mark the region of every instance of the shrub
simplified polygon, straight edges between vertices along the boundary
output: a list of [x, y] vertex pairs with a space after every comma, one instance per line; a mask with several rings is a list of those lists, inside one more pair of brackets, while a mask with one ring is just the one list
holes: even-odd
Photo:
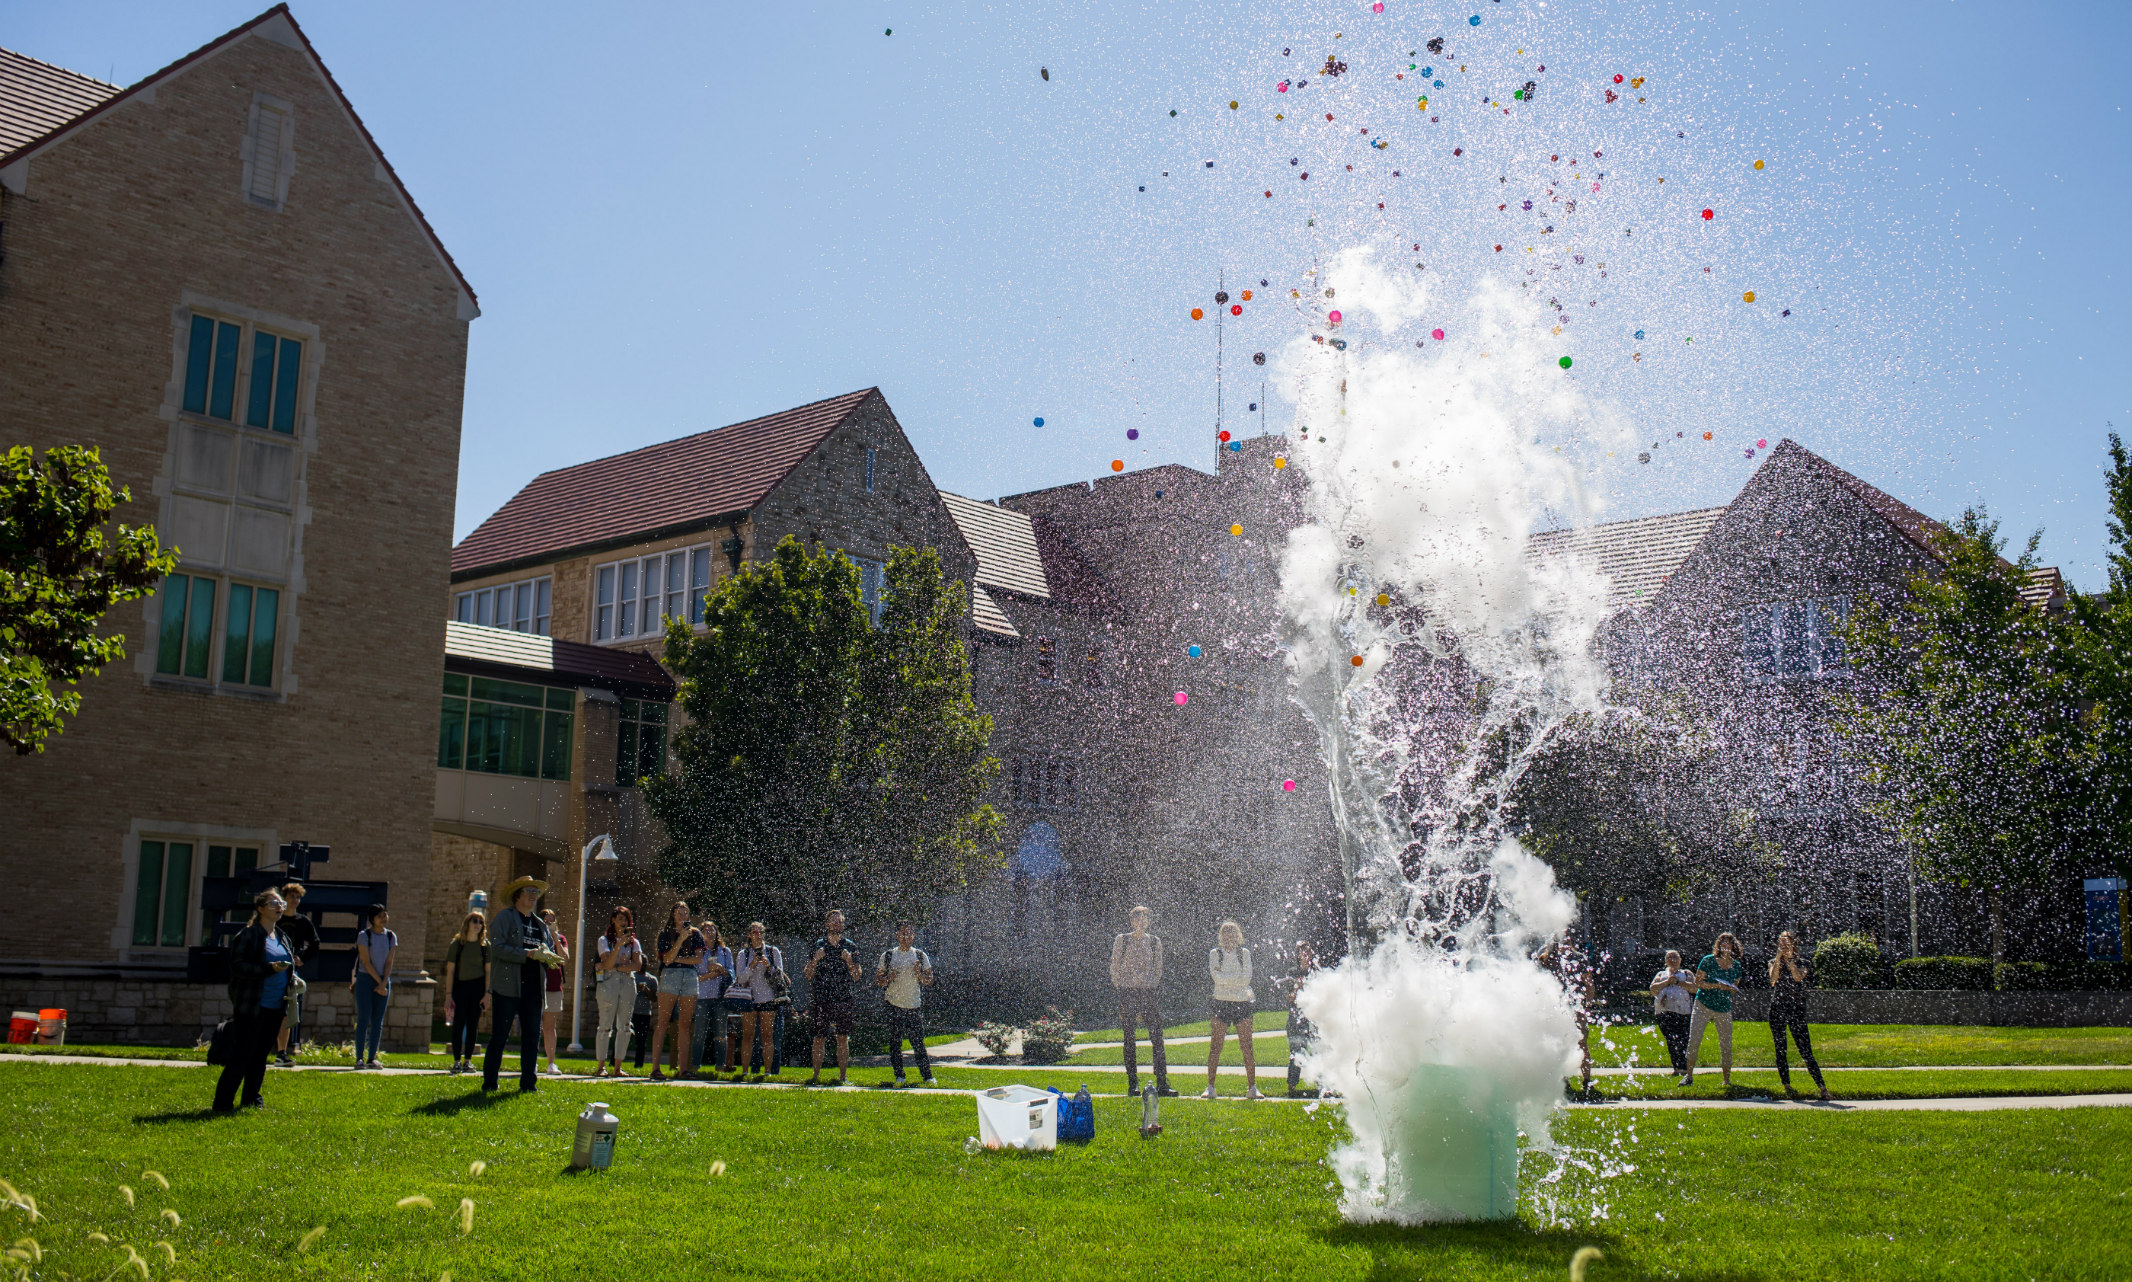
[[1853, 933], [1835, 936], [1822, 940], [1814, 951], [1812, 962], [1815, 987], [1825, 989], [1867, 989], [1885, 987], [1883, 958], [1877, 944], [1871, 936]]
[[978, 1026], [973, 1035], [982, 1047], [994, 1058], [1004, 1056], [1015, 1035], [1019, 1030], [1016, 1026], [995, 1021], [988, 1021]]
[[1073, 1042], [1072, 1011], [1061, 1012], [1055, 1006], [1046, 1008], [1045, 1014], [1034, 1021], [1023, 1032], [1022, 1055], [1025, 1062], [1035, 1064], [1057, 1063], [1065, 1059]]
[[2042, 963], [1998, 963], [1993, 968], [1993, 986], [1996, 991], [2011, 992], [2044, 991], [2058, 988], [2058, 977], [2054, 972], [2055, 968]]
[[1955, 990], [1988, 991], [1993, 984], [1992, 964], [1988, 959], [1969, 957], [1918, 957], [1899, 960], [1894, 967], [1897, 987], [1908, 990]]
[[2123, 991], [2132, 985], [2132, 967], [2122, 963], [2080, 960], [2069, 962], [2045, 964], [2046, 988], [2061, 991]]

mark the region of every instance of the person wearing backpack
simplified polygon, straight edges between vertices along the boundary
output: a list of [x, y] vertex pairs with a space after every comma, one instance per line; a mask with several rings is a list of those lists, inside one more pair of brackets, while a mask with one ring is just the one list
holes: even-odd
[[935, 978], [930, 956], [915, 947], [915, 925], [908, 920], [895, 923], [896, 947], [883, 951], [878, 961], [875, 983], [885, 991], [891, 1064], [897, 1088], [907, 1086], [902, 1049], [905, 1039], [911, 1043], [923, 1085], [936, 1086], [926, 1045], [921, 986], [930, 986]]
[[754, 1055], [759, 1031], [762, 1043], [761, 1061], [774, 1078], [781, 1070], [781, 1056], [775, 1033], [782, 1000], [788, 1000], [789, 985], [780, 948], [766, 943], [764, 923], [751, 921], [746, 928], [747, 944], [734, 955], [735, 977], [727, 995], [728, 1008], [741, 1015], [741, 1036], [728, 1042], [728, 1069], [736, 1068], [735, 1079], [746, 1075]]
[[1259, 1100], [1265, 1098], [1256, 1085], [1253, 972], [1250, 949], [1244, 946], [1243, 934], [1237, 921], [1223, 921], [1218, 929], [1217, 944], [1209, 953], [1209, 968], [1213, 984], [1207, 1082], [1202, 1098], [1217, 1098], [1217, 1075], [1225, 1034], [1235, 1028], [1246, 1069], [1248, 1099]]
[[367, 912], [367, 926], [356, 934], [357, 969], [351, 983], [356, 1008], [355, 1069], [379, 1069], [383, 1067], [378, 1057], [385, 1014], [390, 1001], [392, 965], [397, 947], [397, 935], [388, 928], [389, 913], [383, 904], [372, 903]]
[[1145, 1022], [1151, 1047], [1158, 1094], [1171, 1097], [1178, 1093], [1169, 1086], [1159, 997], [1164, 961], [1162, 941], [1148, 929], [1153, 914], [1146, 906], [1136, 906], [1129, 912], [1130, 931], [1115, 936], [1110, 961], [1110, 974], [1118, 999], [1129, 1093], [1138, 1094], [1138, 1065], [1135, 1039], [1136, 1023]]
[[844, 935], [845, 917], [840, 909], [830, 909], [825, 915], [825, 935], [815, 942], [802, 972], [808, 983], [813, 1026], [812, 1051], [813, 1076], [808, 1085], [820, 1085], [826, 1035], [834, 1035], [839, 1086], [848, 1083], [849, 1040], [856, 1024], [853, 985], [863, 975], [858, 944]]

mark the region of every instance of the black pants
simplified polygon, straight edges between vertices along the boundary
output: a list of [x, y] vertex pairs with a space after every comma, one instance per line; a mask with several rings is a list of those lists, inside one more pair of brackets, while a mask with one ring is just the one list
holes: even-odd
[[1687, 1043], [1691, 1025], [1690, 1013], [1660, 1012], [1657, 1016], [1657, 1023], [1664, 1040], [1674, 1073], [1680, 1075], [1688, 1073], [1691, 1068], [1688, 1058]]
[[259, 1100], [268, 1058], [274, 1049], [286, 1008], [260, 1008], [252, 1013], [234, 1016], [235, 1052], [229, 1063], [223, 1066], [216, 1088], [213, 1107], [219, 1111], [231, 1111], [238, 1102], [239, 1086], [243, 1088], [242, 1103], [250, 1104]]
[[1807, 1023], [1803, 1013], [1772, 1010], [1769, 1024], [1775, 1049], [1776, 1064], [1781, 1083], [1785, 1089], [1790, 1090], [1789, 1068], [1785, 1040], [1787, 1029], [1818, 1089], [1825, 1091], [1826, 1085], [1812, 1050]]
[[647, 1012], [633, 1012], [631, 1019], [631, 1039], [634, 1049], [634, 1067], [641, 1069], [644, 1064], [650, 1040], [652, 1028], [652, 1015]]
[[481, 1004], [487, 993], [485, 981], [477, 980], [471, 983], [454, 984], [451, 995], [454, 1015], [450, 1031], [449, 1052], [455, 1063], [461, 1060], [471, 1061], [477, 1048], [478, 1024], [482, 1013]]
[[511, 1026], [514, 1020], [520, 1025], [521, 1049], [520, 1091], [533, 1092], [537, 1086], [537, 1060], [540, 1047], [540, 1029], [545, 996], [544, 990], [534, 986], [527, 997], [508, 997], [499, 993], [491, 993], [491, 1031], [484, 1062], [483, 1089], [495, 1090]]
[[899, 1077], [904, 1073], [903, 1042], [908, 1040], [913, 1048], [917, 1067], [922, 1077], [931, 1078], [929, 1055], [925, 1042], [925, 1031], [922, 1009], [905, 1010], [891, 1004], [886, 1007], [890, 1045], [890, 1056], [892, 1068]]
[[1137, 1092], [1138, 1070], [1135, 1031], [1136, 1022], [1146, 1024], [1158, 1087], [1167, 1088], [1166, 1050], [1163, 1040], [1163, 1024], [1158, 1004], [1158, 995], [1155, 989], [1121, 988], [1117, 990], [1124, 1047], [1124, 1063], [1130, 1089]]

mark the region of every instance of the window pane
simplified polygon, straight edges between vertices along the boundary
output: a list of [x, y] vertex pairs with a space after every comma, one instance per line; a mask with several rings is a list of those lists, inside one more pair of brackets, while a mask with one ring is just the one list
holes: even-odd
[[543, 704], [544, 688], [536, 685], [485, 678], [474, 678], [471, 682], [471, 696], [476, 699], [527, 706], [538, 708]]
[[669, 705], [653, 701], [646, 701], [641, 704], [640, 720], [661, 728], [666, 725]]
[[186, 942], [186, 916], [189, 905], [193, 848], [190, 843], [171, 843], [168, 847], [162, 909], [161, 944], [166, 947], [183, 947]]
[[616, 637], [627, 637], [635, 634], [634, 617], [637, 593], [638, 562], [630, 561], [619, 566], [620, 576]]
[[443, 678], [442, 688], [445, 694], [463, 696], [468, 693], [468, 678], [460, 674], [446, 673]]
[[136, 887], [136, 900], [132, 938], [135, 946], [152, 946], [156, 943], [160, 903], [160, 894], [163, 881], [164, 843], [142, 840]]
[[613, 608], [616, 566], [603, 566], [597, 572], [595, 640], [604, 641], [613, 637]]
[[183, 625], [189, 578], [183, 575], [170, 575], [164, 581], [162, 618], [159, 630], [157, 672], [175, 675], [181, 671], [184, 632]]
[[615, 573], [616, 566], [603, 566], [598, 570], [597, 593], [597, 603], [604, 605], [612, 604], [614, 600]]
[[460, 769], [464, 758], [467, 703], [462, 699], [446, 697], [441, 700], [440, 722], [438, 736], [438, 767], [448, 769]]
[[573, 717], [570, 713], [550, 711], [544, 716], [541, 767], [540, 775], [543, 779], [567, 781], [570, 777]]
[[615, 783], [618, 787], [635, 787], [636, 780], [635, 775], [637, 724], [628, 720], [619, 722], [616, 760]]
[[250, 664], [248, 684], [269, 688], [273, 683], [274, 658], [278, 611], [278, 589], [259, 588], [254, 590], [254, 598]]
[[211, 845], [207, 847], [206, 877], [221, 878], [230, 876], [231, 847], [224, 845]]
[[503, 773], [507, 738], [513, 709], [506, 705], [472, 701], [468, 706], [465, 770], [489, 773]]
[[493, 604], [493, 592], [489, 590], [480, 590], [475, 595], [475, 623], [479, 626], [494, 626]]
[[258, 865], [258, 848], [240, 847], [235, 852], [233, 875], [243, 875], [255, 870]]
[[666, 563], [666, 587], [667, 597], [664, 608], [666, 615], [677, 618], [687, 617], [684, 600], [687, 567], [685, 554], [677, 552], [668, 556]]
[[276, 340], [275, 336], [262, 332], [255, 332], [254, 349], [250, 374], [248, 401], [245, 419], [247, 425], [267, 429], [271, 420], [273, 380]]
[[612, 635], [613, 619], [612, 615], [614, 607], [606, 605], [597, 607], [596, 618], [596, 639], [602, 641], [611, 639]]
[[639, 777], [663, 775], [665, 737], [663, 727], [645, 722], [640, 728], [637, 738], [638, 756], [636, 772]]
[[1745, 607], [1742, 612], [1742, 662], [1749, 679], [1766, 679], [1774, 673], [1776, 658], [1773, 607], [1768, 604]]
[[690, 591], [687, 617], [692, 625], [702, 623], [704, 615], [704, 601], [708, 590], [710, 569], [710, 548], [697, 548], [690, 553]]
[[544, 636], [550, 634], [550, 609], [551, 579], [543, 578], [535, 582], [534, 625], [533, 631]]
[[202, 414], [206, 412], [214, 329], [214, 323], [209, 317], [194, 315], [191, 320], [187, 357], [186, 383], [182, 405], [185, 411]]
[[277, 432], [293, 434], [295, 427], [296, 407], [303, 343], [283, 338], [279, 344], [272, 427]]
[[575, 690], [564, 688], [550, 687], [546, 690], [545, 705], [551, 711], [571, 712], [574, 710]]
[[185, 652], [183, 670], [184, 676], [203, 679], [207, 678], [216, 584], [213, 580], [195, 577], [191, 581], [185, 631]]
[[505, 773], [530, 778], [538, 777], [542, 714], [538, 707], [514, 709], [514, 716], [505, 750]]
[[253, 590], [249, 585], [232, 584], [227, 605], [222, 681], [230, 683], [244, 682], [249, 646], [249, 636]]
[[233, 411], [240, 328], [230, 323], [218, 323], [208, 408], [207, 413], [212, 417], [228, 420], [233, 417]]
[[462, 593], [457, 596], [455, 603], [454, 620], [460, 622], [470, 624], [473, 620], [473, 593]]

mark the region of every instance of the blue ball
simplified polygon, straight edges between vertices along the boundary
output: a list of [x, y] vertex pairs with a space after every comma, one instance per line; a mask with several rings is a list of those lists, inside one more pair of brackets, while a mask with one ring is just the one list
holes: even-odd
[[1421, 77], [1425, 79], [1429, 78], [1433, 76], [1433, 68], [1424, 68], [1420, 73]]
[[1477, 27], [1481, 24], [1481, 19], [1479, 15], [1474, 15], [1469, 18], [1469, 25]]
[[1188, 655], [1195, 658], [1200, 657], [1202, 653], [1201, 647], [1195, 644], [1188, 646], [1187, 651]]
[[1645, 339], [1645, 331], [1640, 329], [1635, 332], [1634, 337], [1639, 340]]
[[1432, 86], [1439, 89], [1445, 88], [1445, 83], [1441, 80], [1436, 80]]
[[1040, 416], [1033, 418], [1033, 426], [1041, 428], [1044, 424], [1045, 420]]
[[1231, 441], [1228, 447], [1232, 452], [1241, 452], [1242, 444], [1240, 441]]

